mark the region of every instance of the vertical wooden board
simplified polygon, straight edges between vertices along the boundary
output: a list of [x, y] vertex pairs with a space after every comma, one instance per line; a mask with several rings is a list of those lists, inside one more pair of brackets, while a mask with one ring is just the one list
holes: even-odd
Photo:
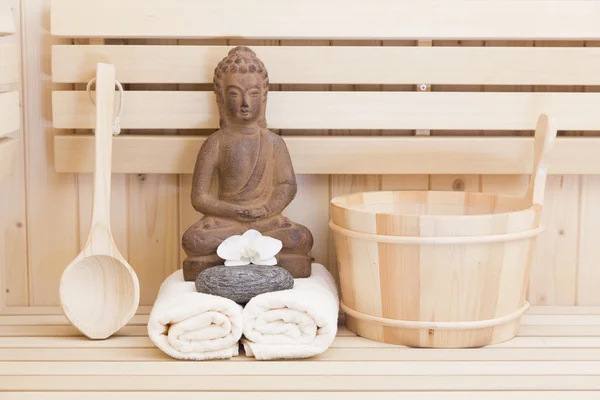
[[386, 174], [381, 176], [381, 190], [387, 191], [414, 190], [429, 190], [429, 175], [422, 174], [406, 175], [398, 175], [394, 174], [390, 175]]
[[[328, 226], [330, 209], [329, 200], [329, 175], [314, 175], [296, 174], [297, 192], [296, 197], [284, 211], [283, 214], [292, 220], [305, 226], [310, 230], [313, 236], [314, 244], [310, 254], [314, 258], [314, 262], [324, 265], [337, 280], [337, 266], [330, 263], [330, 231]], [[291, 91], [326, 91], [330, 89], [329, 85], [306, 85], [282, 84], [276, 86], [276, 90]], [[306, 45], [311, 46], [327, 46], [331, 43], [325, 40], [317, 41], [305, 41], [283, 40], [278, 44], [284, 46]], [[308, 134], [313, 135], [329, 135], [329, 130], [294, 131], [296, 130], [280, 130], [281, 136], [296, 136]], [[267, 71], [270, 65], [266, 65]]]
[[[127, 174], [127, 189], [129, 198], [128, 217], [128, 239], [129, 261], [136, 272], [140, 281], [140, 305], [153, 305], [160, 285], [168, 275], [180, 268], [179, 252], [179, 179], [178, 175], [158, 174]], [[177, 45], [177, 40], [153, 40], [128, 40], [126, 44], [169, 45]], [[164, 85], [152, 85], [151, 90], [177, 90], [177, 84], [166, 84]], [[176, 135], [178, 130], [156, 130], [145, 133]], [[144, 90], [151, 89], [146, 85], [128, 85], [128, 89], [135, 90]], [[136, 134], [131, 131], [124, 134]]]
[[481, 191], [481, 175], [466, 175], [431, 175], [429, 182], [429, 189], [439, 191], [454, 191], [477, 192]]
[[552, 175], [548, 177], [541, 221], [546, 226], [546, 230], [538, 236], [534, 256], [531, 274], [531, 279], [528, 297], [532, 305], [574, 305], [576, 298], [578, 245], [579, 189], [579, 175]]
[[506, 175], [503, 174], [499, 175], [481, 175], [481, 192], [493, 193], [503, 195], [524, 196], [529, 180], [529, 175]]
[[298, 191], [296, 197], [284, 211], [283, 214], [292, 220], [305, 226], [311, 231], [314, 240], [314, 244], [310, 254], [315, 259], [314, 262], [319, 263], [325, 266], [330, 270], [336, 269], [336, 265], [328, 265], [328, 248], [329, 228], [328, 224], [329, 220], [329, 177], [326, 175], [310, 175], [298, 174], [296, 178], [298, 186]]
[[[26, 183], [25, 170], [25, 131], [21, 122], [21, 129], [10, 134], [11, 138], [18, 140], [19, 149], [15, 159], [12, 176], [0, 180], [0, 279], [3, 286], [0, 290], [0, 306], [23, 306], [28, 305], [27, 242], [26, 194], [25, 187]], [[8, 0], [7, 5], [12, 11], [12, 17], [16, 26], [16, 33], [0, 39], [0, 43], [21, 45], [20, 22], [20, 0]], [[0, 92], [17, 90], [22, 97], [23, 88], [23, 82], [0, 85]]]
[[0, 0], [0, 37], [7, 35], [15, 34], [17, 30], [15, 24], [16, 19], [14, 18], [12, 12], [15, 8], [13, 7], [14, 3], [12, 0]]
[[579, 258], [577, 272], [577, 295], [576, 304], [581, 306], [600, 305], [600, 248], [599, 244], [600, 232], [600, 176], [585, 175], [581, 177], [579, 243], [578, 254]]
[[49, 23], [50, 0], [21, 1], [22, 19], [22, 46], [23, 57], [28, 61], [24, 65], [23, 74], [24, 88], [23, 95], [26, 156], [27, 208], [29, 272], [29, 297], [31, 306], [59, 305], [58, 285], [63, 270], [79, 252], [79, 225], [77, 209], [77, 188], [75, 175], [70, 173], [56, 173], [53, 166], [52, 153], [53, 138], [56, 133], [52, 126], [51, 113], [51, 89], [64, 89], [70, 87], [60, 85], [52, 86], [50, 73], [50, 53], [52, 43], [68, 43], [68, 41], [58, 41], [51, 37], [48, 29]]
[[160, 285], [167, 276], [179, 268], [179, 241], [177, 240], [179, 232], [178, 202], [178, 186], [176, 176], [155, 174], [150, 175], [138, 174], [129, 174], [128, 178], [129, 198], [128, 240], [129, 244], [129, 261], [138, 276], [140, 283], [140, 305], [153, 305]]

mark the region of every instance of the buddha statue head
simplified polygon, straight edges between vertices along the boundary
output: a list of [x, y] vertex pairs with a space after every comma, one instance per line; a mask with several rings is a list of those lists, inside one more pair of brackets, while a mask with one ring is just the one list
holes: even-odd
[[266, 129], [266, 106], [269, 82], [267, 70], [263, 64], [252, 50], [244, 46], [239, 46], [230, 50], [227, 56], [219, 63], [214, 72], [214, 91], [220, 115], [220, 127], [225, 128], [231, 125], [256, 125]]

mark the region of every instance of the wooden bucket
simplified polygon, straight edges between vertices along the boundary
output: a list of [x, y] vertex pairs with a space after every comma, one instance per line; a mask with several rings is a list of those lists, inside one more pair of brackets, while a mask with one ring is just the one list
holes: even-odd
[[331, 202], [331, 226], [335, 243], [341, 287], [341, 308], [346, 313], [346, 328], [360, 336], [381, 342], [418, 347], [453, 348], [478, 347], [509, 340], [517, 334], [521, 317], [529, 306], [526, 297], [536, 237], [545, 229], [540, 223], [546, 176], [545, 158], [556, 135], [555, 125], [543, 114], [538, 121], [535, 136], [533, 175], [524, 197], [506, 196], [497, 194], [443, 191], [396, 191], [356, 193], [334, 198]]

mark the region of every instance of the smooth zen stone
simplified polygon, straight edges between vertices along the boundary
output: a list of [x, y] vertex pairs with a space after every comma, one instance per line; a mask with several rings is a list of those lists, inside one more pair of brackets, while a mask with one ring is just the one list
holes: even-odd
[[195, 285], [198, 292], [215, 295], [230, 299], [240, 304], [247, 303], [251, 298], [264, 293], [289, 289], [293, 287], [294, 283], [294, 279], [290, 273], [284, 268], [277, 266], [262, 266], [256, 265], [234, 266], [224, 266], [222, 265], [209, 268], [199, 273], [195, 281]]

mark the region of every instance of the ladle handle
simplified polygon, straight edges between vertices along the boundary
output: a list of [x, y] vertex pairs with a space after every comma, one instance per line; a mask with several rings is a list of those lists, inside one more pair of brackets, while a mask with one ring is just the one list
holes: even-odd
[[110, 231], [110, 214], [112, 146], [113, 134], [112, 130], [115, 100], [115, 80], [116, 76], [114, 64], [97, 63], [96, 86], [96, 96], [95, 155], [94, 188], [92, 219], [92, 228], [100, 226]]
[[556, 123], [554, 119], [545, 114], [541, 114], [538, 119], [534, 137], [534, 148], [533, 171], [527, 190], [525, 197], [526, 206], [537, 205], [542, 205], [544, 200], [547, 172], [548, 156], [554, 143], [557, 134]]

